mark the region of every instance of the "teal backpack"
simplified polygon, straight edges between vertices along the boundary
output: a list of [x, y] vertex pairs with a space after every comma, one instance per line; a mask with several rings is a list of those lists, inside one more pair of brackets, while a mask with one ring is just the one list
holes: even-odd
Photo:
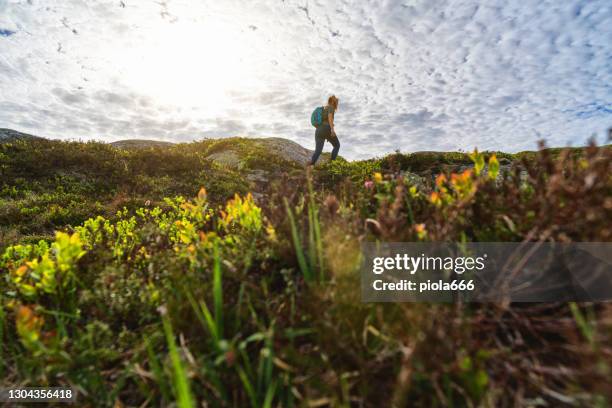
[[323, 123], [323, 116], [324, 108], [321, 106], [315, 109], [312, 113], [311, 118], [311, 123], [315, 128], [319, 126]]

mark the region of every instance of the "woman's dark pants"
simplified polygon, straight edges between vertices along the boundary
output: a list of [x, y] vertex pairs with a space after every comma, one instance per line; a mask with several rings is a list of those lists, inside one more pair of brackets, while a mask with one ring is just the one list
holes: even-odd
[[332, 144], [333, 148], [331, 155], [331, 160], [335, 160], [338, 154], [340, 148], [340, 144], [337, 136], [331, 134], [331, 127], [327, 124], [322, 124], [316, 129], [315, 136], [315, 140], [316, 144], [314, 153], [311, 160], [311, 164], [314, 165], [322, 152], [325, 141], [326, 140]]

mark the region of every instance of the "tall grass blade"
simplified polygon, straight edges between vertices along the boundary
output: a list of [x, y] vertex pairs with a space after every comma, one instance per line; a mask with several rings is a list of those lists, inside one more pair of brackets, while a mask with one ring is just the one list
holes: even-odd
[[244, 294], [245, 287], [245, 283], [241, 282], [237, 300], [236, 305], [236, 309], [234, 323], [234, 331], [238, 331], [240, 327], [241, 323], [242, 309]]
[[324, 274], [324, 265], [323, 244], [321, 236], [320, 224], [318, 216], [318, 209], [315, 208], [313, 211], [314, 213], [313, 220], [314, 224], [315, 242], [317, 255], [318, 275], [320, 282], [323, 278]]
[[215, 241], [213, 250], [214, 250], [213, 282], [213, 291], [214, 313], [217, 335], [219, 339], [223, 338], [223, 294], [222, 281], [221, 262], [219, 252], [218, 245]]
[[253, 408], [258, 408], [257, 397], [254, 389], [248, 377], [242, 368], [238, 366], [237, 369], [240, 378]]
[[246, 350], [247, 349], [243, 347], [239, 347], [239, 352], [241, 356], [244, 363], [244, 368], [243, 370], [248, 377], [254, 377], [254, 373], [251, 362], [250, 363], [250, 358]]
[[272, 339], [273, 334], [271, 331], [267, 336], [265, 342], [265, 346], [263, 355], [264, 359], [264, 365], [263, 380], [265, 385], [269, 387], [272, 382], [273, 370], [273, 363], [274, 357]]
[[171, 324], [167, 314], [162, 313], [162, 321], [165, 334], [173, 367], [175, 389], [178, 406], [180, 408], [190, 408], [195, 407], [186, 371], [182, 363], [176, 344]]
[[267, 393], [272, 382], [273, 368], [273, 360], [274, 360], [272, 339], [273, 333], [271, 328], [265, 335], [264, 343], [263, 347], [260, 351], [257, 378], [257, 395], [260, 397], [259, 400]]
[[277, 385], [277, 381], [273, 381], [269, 386], [266, 393], [262, 406], [264, 408], [272, 408], [272, 404], [275, 394]]
[[215, 346], [220, 339], [217, 330], [217, 326], [205, 302], [202, 301], [198, 304], [193, 297], [193, 296], [187, 289], [185, 292], [186, 296], [192, 307], [195, 313], [198, 320], [201, 324], [205, 330], [209, 332], [215, 342]]
[[577, 304], [574, 302], [570, 302], [569, 305], [572, 314], [581, 333], [589, 343], [592, 346], [594, 343], [594, 329], [592, 324], [587, 320]]
[[305, 280], [308, 282], [312, 282], [312, 274], [309, 268], [305, 258], [295, 219], [291, 210], [288, 202], [285, 197], [284, 202], [290, 223], [293, 242], [296, 253], [298, 264], [303, 275]]
[[315, 240], [314, 221], [314, 214], [312, 205], [309, 205], [308, 210], [308, 231], [309, 243], [308, 247], [309, 265], [314, 276], [316, 270], [317, 262], [316, 258], [317, 256]]
[[205, 301], [199, 301], [200, 309], [202, 312], [210, 332], [215, 342], [215, 347], [217, 347], [219, 342], [221, 339], [220, 335], [218, 332], [218, 326], [209, 309]]
[[[311, 176], [309, 173], [308, 180], [309, 204], [309, 224], [310, 228], [314, 233], [314, 238], [311, 242], [310, 251], [314, 254], [316, 250], [316, 264], [318, 267], [318, 277], [320, 282], [323, 277], [324, 271], [323, 242], [322, 244], [318, 207], [315, 201], [315, 194], [313, 190]], [[314, 268], [315, 263], [311, 262], [311, 267]], [[314, 240], [314, 246], [312, 243]]]
[[171, 400], [171, 396], [166, 383], [163, 371], [149, 339], [150, 338], [146, 337], [144, 339], [149, 361], [150, 367], [164, 399], [169, 402]]

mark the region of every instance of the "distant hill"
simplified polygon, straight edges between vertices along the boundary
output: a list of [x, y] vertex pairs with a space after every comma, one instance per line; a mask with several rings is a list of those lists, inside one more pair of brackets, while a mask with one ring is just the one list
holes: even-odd
[[169, 147], [174, 145], [174, 143], [163, 141], [150, 140], [132, 139], [127, 139], [109, 143], [113, 146], [122, 149], [139, 149], [153, 147]]
[[[267, 171], [286, 170], [287, 166], [300, 168], [308, 163], [312, 155], [313, 151], [289, 139], [278, 137], [259, 138], [231, 137], [218, 139], [207, 139], [186, 143], [175, 143], [164, 141], [141, 139], [127, 139], [108, 143], [108, 145], [125, 150], [139, 150], [153, 147], [160, 148], [172, 148], [181, 151], [198, 150], [204, 153], [204, 157], [220, 165], [238, 170], [263, 170]], [[392, 154], [379, 158], [387, 160], [394, 157], [400, 162], [400, 167], [419, 173], [423, 172], [428, 176], [444, 170], [455, 171], [461, 171], [472, 166], [471, 161], [467, 154], [458, 152], [421, 151], [412, 153]], [[51, 140], [45, 138], [24, 133], [10, 129], [0, 128], [0, 143], [17, 140]], [[497, 152], [502, 168], [510, 165], [511, 162], [519, 158], [535, 156], [536, 151], [525, 151], [513, 154]], [[330, 158], [329, 153], [323, 153], [317, 165], [325, 164]], [[554, 156], [567, 149], [563, 148], [546, 148]], [[569, 149], [574, 152], [579, 152], [583, 149], [579, 147]], [[611, 148], [612, 145], [607, 145], [602, 148]]]
[[18, 140], [24, 140], [43, 139], [43, 138], [13, 130], [12, 129], [0, 128], [0, 143], [13, 141]]

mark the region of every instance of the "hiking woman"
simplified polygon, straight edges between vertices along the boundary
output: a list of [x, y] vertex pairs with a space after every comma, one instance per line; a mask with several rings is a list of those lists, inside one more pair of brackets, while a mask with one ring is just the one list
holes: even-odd
[[326, 140], [332, 144], [333, 148], [331, 155], [331, 160], [335, 160], [338, 154], [340, 148], [340, 144], [334, 128], [334, 116], [335, 112], [338, 108], [339, 99], [334, 95], [333, 95], [328, 98], [328, 103], [323, 109], [322, 121], [321, 125], [317, 126], [315, 133], [315, 149], [310, 164], [314, 165], [322, 152], [325, 141]]

